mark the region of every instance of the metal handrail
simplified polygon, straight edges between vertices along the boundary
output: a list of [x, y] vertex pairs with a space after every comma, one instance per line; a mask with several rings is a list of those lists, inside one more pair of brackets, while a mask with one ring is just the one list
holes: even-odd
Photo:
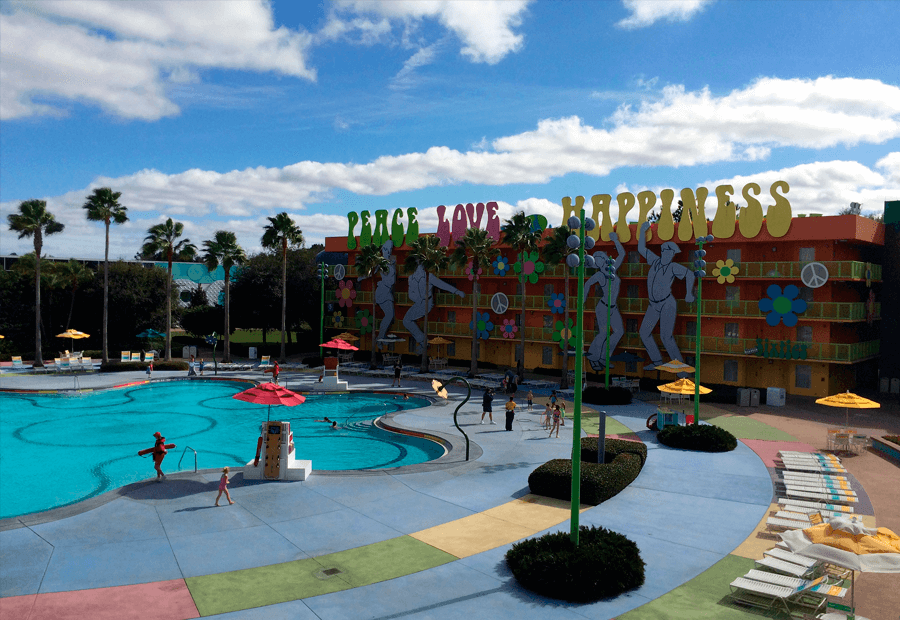
[[197, 455], [197, 451], [190, 447], [191, 446], [186, 446], [184, 449], [178, 464], [178, 470], [180, 471], [182, 461], [185, 454], [188, 449], [192, 450], [194, 454], [194, 472], [196, 473], [198, 470]]

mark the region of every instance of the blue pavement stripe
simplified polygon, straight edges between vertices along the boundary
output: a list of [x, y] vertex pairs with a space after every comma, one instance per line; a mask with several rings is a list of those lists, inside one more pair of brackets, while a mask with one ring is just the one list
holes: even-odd
[[358, 512], [354, 509], [348, 509], [300, 518], [274, 524], [271, 527], [294, 545], [313, 557], [355, 548], [398, 537], [402, 533]]
[[19, 528], [0, 532], [0, 596], [6, 597], [38, 593], [41, 582], [53, 551], [53, 547], [28, 528]]
[[154, 539], [165, 540], [166, 534], [155, 508], [152, 506], [122, 498], [98, 507], [88, 512], [57, 521], [35, 525], [32, 529], [39, 535], [57, 548], [65, 546], [79, 546]]

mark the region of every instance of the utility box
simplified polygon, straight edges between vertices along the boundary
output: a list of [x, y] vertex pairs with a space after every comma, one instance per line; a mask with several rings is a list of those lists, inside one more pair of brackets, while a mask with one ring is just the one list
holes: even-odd
[[890, 384], [890, 394], [900, 394], [900, 378], [892, 378]]
[[737, 393], [737, 405], [742, 407], [746, 407], [750, 406], [750, 390], [746, 388], [738, 388]]
[[196, 346], [184, 346], [182, 352], [182, 359], [190, 359], [191, 355], [196, 356], [197, 351], [196, 350]]
[[253, 360], [257, 359], [257, 347], [248, 347], [248, 355], [249, 359]]
[[888, 393], [890, 389], [890, 379], [886, 377], [882, 377], [880, 380], [880, 393]]
[[750, 407], [758, 407], [760, 404], [760, 389], [750, 389]]
[[780, 407], [785, 406], [785, 400], [786, 392], [784, 388], [768, 387], [767, 390], [767, 406]]

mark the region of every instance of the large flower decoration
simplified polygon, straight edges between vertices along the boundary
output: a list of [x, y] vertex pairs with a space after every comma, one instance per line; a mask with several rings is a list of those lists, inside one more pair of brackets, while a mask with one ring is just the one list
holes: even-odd
[[494, 324], [489, 319], [488, 312], [482, 313], [476, 311], [475, 316], [475, 322], [470, 322], [469, 325], [470, 329], [475, 329], [477, 339], [487, 339], [490, 337], [490, 333], [494, 328]]
[[532, 252], [523, 252], [522, 256], [522, 260], [514, 264], [514, 271], [518, 274], [523, 274], [525, 280], [533, 284], [537, 283], [539, 274], [543, 272], [545, 268], [545, 264], [539, 260], [539, 251]]
[[337, 298], [341, 307], [352, 307], [353, 301], [356, 297], [357, 293], [354, 288], [352, 280], [343, 280], [339, 282], [339, 287], [335, 292]]
[[556, 313], [561, 314], [565, 312], [566, 302], [564, 293], [558, 294], [551, 294], [548, 303], [552, 313]]
[[495, 276], [496, 275], [505, 276], [511, 268], [511, 264], [509, 262], [506, 257], [498, 256], [492, 263]]
[[467, 265], [465, 272], [467, 276], [470, 281], [479, 278], [481, 274], [482, 276], [483, 270], [480, 266], [476, 273], [473, 272], [473, 262], [470, 261]]
[[333, 323], [334, 327], [338, 327], [339, 328], [343, 327], [344, 323], [344, 317], [341, 311], [337, 311], [333, 313]]
[[724, 261], [718, 259], [716, 263], [716, 268], [712, 270], [712, 275], [716, 277], [719, 284], [723, 284], [726, 282], [733, 283], [737, 274], [739, 273], [739, 267], [735, 266], [732, 259], [728, 259]]
[[573, 328], [574, 328], [572, 319], [568, 319], [565, 324], [561, 321], [556, 321], [554, 325], [554, 331], [552, 336], [553, 340], [558, 342], [560, 349], [564, 349], [566, 346], [570, 346], [574, 347], [576, 344], [576, 340]]
[[799, 291], [798, 287], [794, 285], [785, 286], [782, 293], [782, 288], [775, 284], [771, 284], [765, 293], [769, 296], [758, 301], [760, 311], [767, 313], [766, 320], [768, 325], [775, 326], [782, 321], [786, 327], [791, 327], [797, 324], [798, 320], [797, 314], [803, 313], [807, 308], [806, 300], [798, 299]]
[[366, 309], [356, 313], [355, 319], [355, 323], [361, 334], [366, 334], [373, 331], [373, 321], [370, 312]]
[[516, 326], [514, 319], [504, 319], [501, 328], [502, 337], [512, 339], [515, 335], [518, 330], [518, 326]]

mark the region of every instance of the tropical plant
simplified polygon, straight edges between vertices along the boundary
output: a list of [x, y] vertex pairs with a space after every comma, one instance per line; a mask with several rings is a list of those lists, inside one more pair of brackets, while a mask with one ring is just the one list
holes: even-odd
[[[355, 263], [360, 280], [367, 278], [372, 280], [372, 320], [374, 323], [376, 306], [375, 293], [375, 285], [374, 277], [378, 272], [387, 271], [390, 267], [390, 262], [382, 253], [380, 246], [372, 244], [362, 248], [358, 255], [357, 254]], [[376, 364], [376, 342], [375, 344], [376, 331], [373, 325], [372, 336], [372, 346], [371, 353], [370, 368], [374, 369]]]
[[41, 288], [40, 259], [44, 236], [58, 233], [64, 231], [64, 225], [56, 220], [53, 214], [46, 210], [46, 201], [40, 200], [31, 200], [20, 203], [17, 213], [8, 214], [9, 230], [18, 233], [18, 238], [32, 237], [33, 241], [35, 260], [35, 273], [34, 277], [35, 295], [35, 358], [33, 363], [34, 367], [43, 367], [41, 333], [41, 303], [40, 292]]
[[[477, 273], [479, 269], [489, 266], [495, 254], [495, 240], [484, 230], [476, 228], [468, 228], [462, 238], [456, 240], [456, 248], [450, 258], [450, 264], [458, 269], [471, 263], [473, 273]], [[474, 377], [477, 373], [477, 314], [479, 294], [479, 277], [474, 277], [473, 282], [472, 307], [472, 320], [473, 326], [472, 337], [471, 362], [469, 376]]]
[[150, 227], [141, 250], [142, 256], [150, 256], [162, 253], [166, 258], [168, 265], [168, 276], [166, 286], [166, 331], [165, 360], [171, 361], [171, 339], [172, 297], [171, 293], [172, 285], [173, 262], [176, 260], [183, 261], [193, 260], [196, 255], [197, 248], [187, 239], [179, 240], [183, 233], [184, 225], [180, 222], [174, 222], [171, 217], [164, 222]]
[[422, 235], [409, 244], [409, 251], [406, 257], [404, 267], [407, 273], [413, 273], [420, 265], [426, 274], [426, 293], [429, 297], [425, 311], [423, 330], [426, 346], [422, 353], [420, 368], [421, 372], [428, 372], [428, 353], [427, 349], [428, 335], [428, 315], [432, 305], [430, 297], [431, 290], [428, 286], [427, 278], [432, 274], [440, 270], [446, 269], [449, 263], [449, 257], [444, 249], [440, 244], [440, 239], [435, 235]]
[[105, 223], [104, 285], [103, 313], [102, 326], [102, 364], [109, 362], [108, 349], [108, 288], [109, 272], [108, 265], [110, 223], [122, 224], [128, 220], [126, 212], [128, 208], [123, 205], [119, 204], [118, 200], [121, 196], [121, 192], [113, 192], [109, 187], [95, 188], [94, 193], [86, 198], [83, 208], [87, 211], [86, 216], [89, 221], [101, 221]]
[[219, 229], [214, 235], [213, 239], [204, 241], [205, 252], [202, 258], [211, 272], [221, 266], [224, 270], [224, 346], [223, 350], [224, 360], [227, 363], [231, 361], [230, 352], [230, 280], [232, 266], [240, 265], [247, 260], [243, 250], [237, 242], [235, 233]]
[[[514, 249], [519, 253], [519, 262], [522, 263], [524, 252], [535, 252], [539, 249], [542, 233], [534, 228], [531, 220], [521, 210], [503, 223], [502, 230], [502, 242]], [[517, 371], [519, 383], [524, 380], [525, 337], [526, 333], [525, 326], [525, 272], [521, 269], [520, 276], [521, 289], [520, 293], [521, 305], [520, 345], [517, 357]]]
[[[567, 244], [567, 239], [573, 233], [567, 226], [563, 225], [554, 229], [553, 233], [542, 249], [542, 255], [546, 263], [555, 265], [560, 264], [564, 265], [565, 311], [564, 323], [568, 324], [570, 303], [569, 294], [570, 289], [569, 280], [570, 269], [566, 264], [566, 257], [579, 251], [571, 248]], [[562, 372], [560, 385], [561, 389], [568, 389], [568, 345], [563, 350]]]
[[275, 250], [281, 249], [282, 259], [282, 286], [281, 341], [280, 358], [283, 363], [286, 355], [285, 342], [286, 331], [287, 253], [289, 247], [302, 246], [304, 242], [302, 231], [285, 211], [273, 217], [268, 217], [270, 224], [265, 227], [261, 242], [264, 248]]
[[67, 283], [71, 290], [71, 301], [65, 328], [66, 330], [70, 329], [72, 316], [75, 304], [76, 293], [79, 287], [93, 279], [94, 272], [79, 261], [72, 259], [65, 263], [58, 265], [57, 269], [59, 274]]

